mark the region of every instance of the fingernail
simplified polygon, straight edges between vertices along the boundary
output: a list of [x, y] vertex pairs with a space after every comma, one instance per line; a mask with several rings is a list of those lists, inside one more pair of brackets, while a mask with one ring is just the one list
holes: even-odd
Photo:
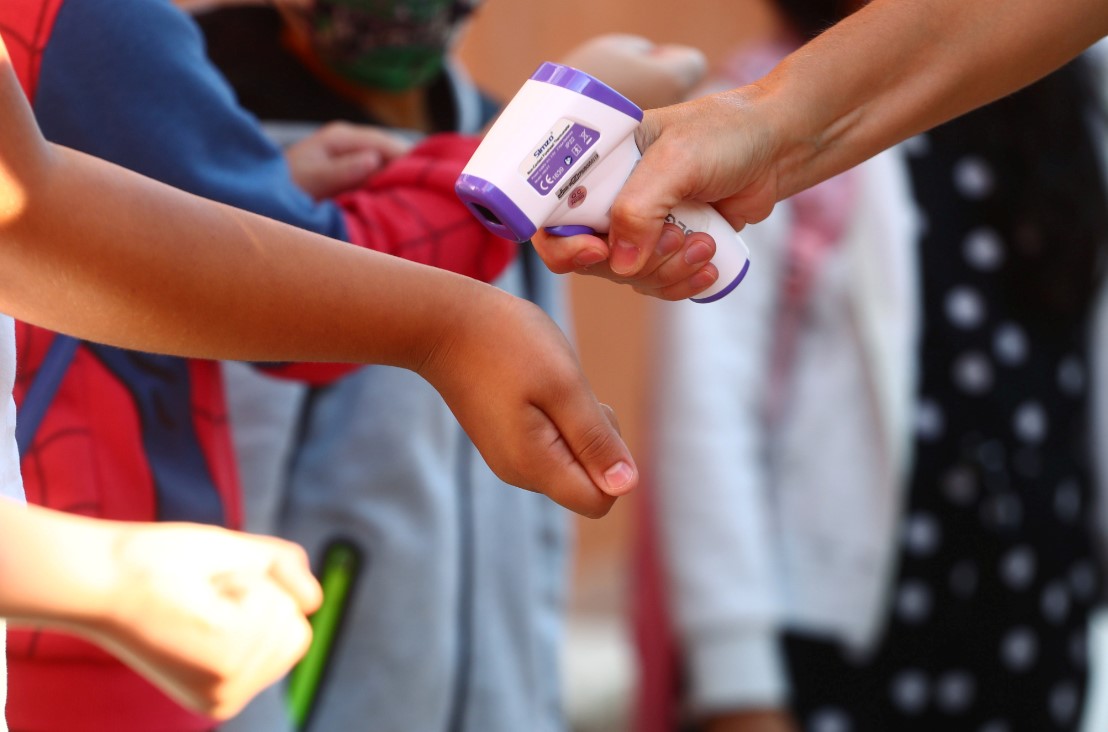
[[616, 493], [620, 491], [630, 483], [634, 477], [634, 471], [628, 463], [624, 461], [620, 461], [606, 471], [604, 475], [606, 483], [611, 493]]
[[689, 286], [693, 289], [694, 293], [698, 293], [716, 282], [718, 278], [718, 271], [713, 267], [706, 267], [698, 271], [689, 279]]
[[691, 265], [701, 264], [709, 261], [712, 255], [712, 249], [710, 245], [702, 241], [694, 241], [686, 251], [684, 256], [685, 262]]
[[578, 267], [588, 267], [600, 263], [606, 259], [606, 253], [596, 250], [585, 250], [577, 255], [573, 260], [574, 264]]
[[684, 242], [684, 236], [680, 232], [670, 228], [664, 228], [655, 250], [658, 255], [665, 257], [679, 250]]
[[638, 260], [639, 249], [634, 245], [625, 241], [616, 241], [614, 245], [610, 260], [611, 269], [617, 274], [628, 274], [632, 272]]

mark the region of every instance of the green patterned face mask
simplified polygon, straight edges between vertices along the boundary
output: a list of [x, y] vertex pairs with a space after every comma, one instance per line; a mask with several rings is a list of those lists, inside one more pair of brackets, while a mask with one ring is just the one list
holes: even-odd
[[326, 65], [339, 75], [361, 86], [390, 91], [405, 91], [426, 85], [442, 70], [449, 45], [458, 24], [472, 12], [478, 0], [317, 0], [307, 15], [314, 48]]

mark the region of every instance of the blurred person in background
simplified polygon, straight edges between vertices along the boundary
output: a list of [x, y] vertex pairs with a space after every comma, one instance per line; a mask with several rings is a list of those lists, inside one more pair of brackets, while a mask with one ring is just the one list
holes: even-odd
[[[506, 492], [433, 389], [399, 368], [365, 368], [331, 385], [308, 387], [275, 380], [241, 364], [225, 364], [232, 424], [244, 484], [246, 528], [293, 539], [307, 548], [324, 585], [327, 605], [316, 621], [316, 644], [281, 693], [268, 693], [223, 728], [227, 732], [269, 732], [289, 727], [287, 704], [299, 729], [446, 730], [560, 730], [565, 726], [560, 667], [571, 536], [567, 513], [540, 496]], [[479, 134], [499, 107], [475, 85], [451, 55], [453, 44], [478, 3], [437, 0], [321, 0], [298, 7], [225, 7], [197, 16], [212, 60], [226, 76], [243, 106], [260, 118], [273, 139], [285, 145], [293, 175], [317, 198], [335, 193], [312, 185], [312, 160], [298, 155], [297, 139], [317, 131], [337, 133], [352, 124], [381, 126], [411, 141], [444, 130]], [[691, 49], [653, 44], [633, 36], [603, 36], [575, 48], [563, 61], [599, 75], [642, 106], [661, 106], [683, 98], [704, 73], [703, 57]], [[562, 284], [525, 245], [494, 284], [540, 305], [563, 326], [568, 325]]]
[[[1105, 358], [1108, 338], [1101, 285], [1108, 224], [1102, 150], [1105, 120], [1086, 60], [1081, 58], [1025, 90], [937, 128], [782, 203], [766, 222], [743, 230], [759, 271], [730, 297], [707, 307], [680, 303], [661, 308], [654, 510], [680, 661], [682, 715], [644, 709], [642, 729], [674, 729], [684, 724], [706, 732], [888, 732], [892, 731], [1027, 732], [1078, 730], [1088, 682], [1088, 622], [1101, 594], [1108, 524], [1103, 498], [1108, 476], [1092, 448], [1103, 441]], [[728, 66], [728, 87], [756, 79], [792, 48], [837, 20], [848, 8], [832, 1], [782, 0], [777, 2], [789, 31], [773, 47], [742, 51]]]

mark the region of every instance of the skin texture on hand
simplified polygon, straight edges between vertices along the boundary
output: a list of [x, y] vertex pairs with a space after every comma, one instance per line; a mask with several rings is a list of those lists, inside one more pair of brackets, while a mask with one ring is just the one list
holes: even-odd
[[280, 678], [305, 652], [312, 635], [305, 616], [318, 608], [322, 594], [308, 567], [306, 555], [298, 546], [284, 541], [191, 524], [151, 524], [103, 521], [0, 500], [0, 612], [15, 624], [45, 626], [77, 634], [114, 653], [189, 708], [220, 718], [234, 714], [258, 691]]
[[592, 518], [605, 515], [616, 497], [632, 490], [638, 480], [637, 468], [618, 434], [613, 415], [592, 396], [571, 347], [559, 329], [537, 306], [521, 299], [504, 296], [486, 315], [461, 318], [418, 371], [440, 392], [491, 468], [504, 480], [516, 486], [545, 493], [559, 503]]
[[316, 200], [323, 200], [358, 187], [392, 160], [410, 151], [412, 143], [381, 128], [344, 122], [333, 122], [325, 125], [315, 132], [290, 146], [284, 151], [292, 179]]

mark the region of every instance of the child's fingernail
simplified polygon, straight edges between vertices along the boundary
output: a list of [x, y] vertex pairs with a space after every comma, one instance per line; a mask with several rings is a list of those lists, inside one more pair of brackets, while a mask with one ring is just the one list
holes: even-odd
[[620, 491], [628, 485], [634, 477], [634, 471], [630, 465], [624, 461], [620, 461], [605, 472], [604, 477], [610, 492], [615, 493]]
[[632, 272], [638, 260], [639, 250], [635, 245], [625, 241], [616, 241], [613, 247], [610, 262], [612, 271], [618, 274], [628, 274]]

